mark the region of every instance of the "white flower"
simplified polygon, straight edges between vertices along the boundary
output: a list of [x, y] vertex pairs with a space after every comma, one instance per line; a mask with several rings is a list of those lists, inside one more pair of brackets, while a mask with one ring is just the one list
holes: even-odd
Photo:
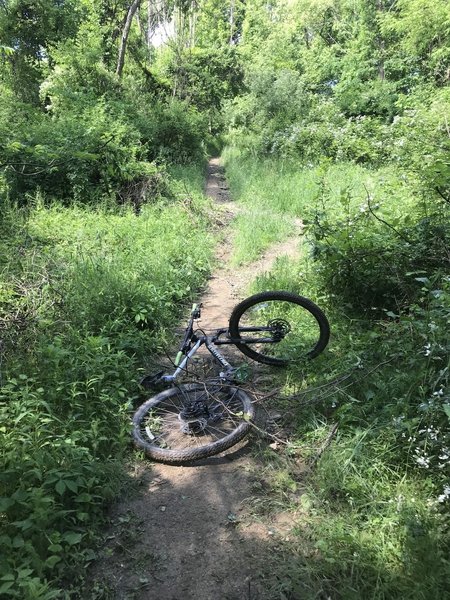
[[445, 485], [442, 494], [438, 496], [437, 500], [441, 503], [445, 502], [450, 496], [450, 485]]
[[424, 456], [418, 456], [416, 459], [417, 464], [422, 467], [425, 468], [429, 468], [429, 458], [428, 458]]

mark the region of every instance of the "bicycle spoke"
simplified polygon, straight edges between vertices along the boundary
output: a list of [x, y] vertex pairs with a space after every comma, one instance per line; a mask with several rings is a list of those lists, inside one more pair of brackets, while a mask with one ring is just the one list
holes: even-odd
[[214, 444], [233, 434], [244, 420], [245, 410], [237, 389], [229, 386], [222, 386], [218, 385], [210, 387], [206, 384], [195, 389], [175, 388], [173, 392], [154, 406], [150, 406], [144, 418], [141, 419], [142, 435], [153, 445], [161, 449], [200, 448]]

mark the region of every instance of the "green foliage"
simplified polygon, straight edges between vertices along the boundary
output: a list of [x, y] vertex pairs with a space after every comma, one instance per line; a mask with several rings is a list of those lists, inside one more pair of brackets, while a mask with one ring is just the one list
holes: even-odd
[[393, 147], [391, 151], [392, 158], [406, 170], [411, 170], [422, 180], [425, 190], [437, 191], [448, 204], [450, 200], [450, 163], [448, 159], [448, 154], [450, 146], [447, 117], [450, 107], [450, 88], [439, 90], [435, 93], [430, 93], [430, 88], [419, 88], [411, 99], [404, 99], [405, 110], [402, 116], [397, 117], [394, 121], [391, 128], [393, 135]]
[[219, 112], [224, 99], [232, 97], [238, 93], [242, 85], [242, 74], [234, 48], [226, 46], [222, 48], [194, 48], [181, 53], [174, 54], [170, 63], [166, 67], [167, 75], [173, 82], [174, 90], [178, 98], [187, 100], [200, 110]]
[[242, 215], [238, 215], [234, 222], [234, 237], [232, 263], [236, 265], [248, 263], [254, 261], [261, 256], [261, 252], [275, 242], [281, 240], [289, 235], [294, 229], [292, 223], [282, 215], [267, 211], [261, 212], [256, 209]]
[[[448, 89], [436, 87], [445, 85], [449, 75], [445, 66], [448, 49], [448, 26], [450, 12], [445, 1], [430, 4], [429, 0], [408, 0], [397, 2], [393, 11], [382, 2], [335, 0], [296, 0], [290, 3], [280, 0], [268, 5], [255, 0], [245, 14], [240, 50], [244, 65], [246, 92], [229, 103], [226, 113], [230, 143], [253, 155], [291, 157], [305, 162], [315, 162], [321, 157], [362, 162], [377, 165], [388, 158], [399, 160], [399, 153], [415, 167], [415, 156], [419, 166], [424, 146], [431, 149], [429, 157], [434, 169], [442, 167], [440, 152], [448, 142], [442, 116], [448, 112], [445, 99]], [[429, 14], [430, 28], [427, 19], [417, 19], [417, 15]], [[396, 126], [404, 116], [405, 129]]]
[[86, 13], [86, 5], [76, 0], [70, 0], [61, 4], [53, 0], [36, 1], [32, 0], [5, 0], [0, 8], [0, 41], [14, 52], [6, 52], [5, 59], [0, 66], [3, 82], [10, 86], [20, 100], [36, 104], [38, 100], [39, 85], [46, 70], [49, 57], [55, 44], [75, 34]]
[[338, 446], [321, 461], [317, 474], [314, 489], [310, 489], [302, 498], [303, 518], [299, 528], [300, 538], [291, 545], [291, 551], [296, 557], [295, 561], [286, 554], [286, 571], [278, 578], [285, 581], [285, 593], [298, 594], [305, 598], [315, 598], [319, 592], [344, 598], [432, 598], [437, 599], [445, 595], [448, 573], [446, 563], [444, 522], [436, 507], [430, 508], [427, 502], [429, 490], [417, 481], [405, 481], [401, 474], [386, 466], [384, 459], [390, 448], [390, 440], [382, 437], [376, 441], [367, 441], [362, 431], [351, 437], [341, 438]]
[[392, 598], [440, 598], [445, 592], [449, 575], [447, 556], [450, 542], [446, 525], [450, 492], [446, 476], [449, 462], [449, 421], [447, 408], [449, 387], [449, 280], [438, 291], [430, 281], [423, 282], [420, 305], [413, 306], [407, 315], [399, 317], [388, 313], [384, 319], [365, 332], [361, 324], [348, 321], [344, 332], [339, 330], [339, 311], [331, 313], [335, 337], [342, 336], [343, 348], [335, 338], [333, 353], [341, 356], [339, 368], [357, 353], [359, 360], [352, 385], [330, 386], [322, 404], [314, 406], [314, 416], [303, 410], [298, 412], [298, 452], [311, 443], [311, 424], [331, 420], [340, 422], [338, 438], [324, 455], [302, 501], [303, 514], [299, 529], [301, 544], [293, 542], [298, 561], [278, 570], [278, 577], [285, 578], [287, 589], [302, 590], [302, 596], [312, 599], [319, 589], [345, 598], [349, 589], [353, 590], [351, 597]]
[[320, 167], [300, 168], [291, 162], [271, 160], [256, 165], [233, 148], [225, 152], [233, 192], [249, 207], [256, 196], [271, 211], [304, 218], [309, 245], [304, 240], [302, 256], [296, 261], [279, 258], [271, 272], [258, 277], [251, 287], [252, 292], [268, 289], [288, 289], [312, 298], [324, 309], [330, 320], [332, 336], [329, 348], [316, 361], [291, 367], [286, 378], [286, 394], [296, 393], [288, 407], [281, 405], [279, 411], [288, 410], [291, 435], [285, 459], [316, 457], [314, 448], [329, 443], [330, 426], [339, 423], [339, 432], [310, 475], [297, 508], [301, 515], [294, 536], [270, 566], [274, 574], [272, 596], [316, 598], [322, 594], [345, 598], [441, 598], [448, 583], [448, 550], [450, 542], [446, 525], [450, 495], [446, 473], [450, 458], [449, 396], [450, 316], [448, 203], [437, 193], [428, 191], [422, 175], [400, 172], [398, 165], [372, 170], [358, 165], [323, 161]]
[[[200, 119], [194, 111], [187, 111], [181, 103], [173, 100], [170, 104], [156, 103], [147, 119], [145, 106], [141, 109], [139, 105], [127, 104], [125, 99], [112, 104], [100, 99], [79, 98], [76, 102], [64, 100], [64, 110], [60, 103], [59, 89], [52, 84], [45, 89], [55, 100], [55, 109], [43, 116], [37, 111], [31, 114], [26, 107], [16, 112], [17, 128], [12, 130], [6, 118], [0, 125], [3, 133], [0, 151], [3, 157], [4, 179], [11, 198], [23, 200], [26, 193], [34, 193], [38, 188], [50, 197], [92, 204], [107, 198], [140, 205], [146, 201], [156, 199], [164, 189], [164, 169], [152, 163], [164, 160], [183, 163], [200, 158], [203, 152], [201, 148], [202, 140]], [[6, 117], [14, 109], [7, 96], [3, 113]]]
[[71, 578], [73, 585], [64, 584], [68, 595], [82, 578], [82, 570], [93, 560], [96, 530], [106, 507], [125, 480], [123, 465], [129, 446], [129, 411], [138, 394], [139, 372], [168, 339], [167, 329], [179, 318], [179, 307], [192, 298], [207, 273], [210, 242], [205, 230], [205, 201], [201, 195], [202, 169], [191, 167], [184, 172], [180, 166], [172, 172], [171, 198], [143, 207], [139, 215], [128, 208], [43, 206], [39, 201], [27, 212], [8, 209], [12, 223], [5, 217], [2, 222], [0, 244], [6, 244], [14, 258], [3, 264], [0, 291], [0, 322], [2, 326], [0, 410], [2, 473], [0, 480], [0, 587], [2, 598], [48, 599], [61, 596], [61, 580]]
[[[64, 29], [64, 35], [45, 42], [51, 47], [51, 68], [38, 69], [41, 107], [17, 100], [17, 95], [6, 79], [0, 89], [0, 165], [2, 192], [23, 203], [27, 194], [33, 195], [39, 190], [47, 197], [93, 204], [106, 199], [132, 203], [138, 208], [143, 202], [156, 200], [164, 189], [164, 162], [188, 163], [202, 159], [204, 154], [203, 141], [206, 136], [208, 122], [194, 107], [169, 96], [169, 90], [156, 82], [157, 78], [147, 69], [145, 79], [134, 73], [119, 81], [111, 67], [109, 40], [111, 24], [92, 8], [82, 5], [79, 10], [89, 14], [82, 24]], [[33, 43], [29, 42], [27, 51], [36, 53]], [[24, 77], [17, 80], [25, 87]], [[11, 60], [15, 59], [18, 50], [13, 52]], [[23, 31], [24, 45], [28, 39]]]
[[[166, 3], [165, 14], [176, 13], [177, 35], [169, 50], [149, 46], [146, 5], [131, 28], [122, 79], [115, 76], [119, 43], [128, 7], [110, 2], [7, 0], [0, 7], [0, 393], [2, 474], [0, 478], [0, 596], [45, 600], [72, 593], [69, 584], [91, 560], [95, 525], [119, 486], [128, 438], [128, 410], [139, 389], [130, 374], [144, 367], [151, 352], [161, 350], [180, 307], [201, 284], [208, 268], [208, 246], [200, 170], [187, 169], [196, 187], [186, 190], [183, 164], [202, 160], [212, 134], [227, 129], [227, 166], [233, 193], [250, 211], [236, 220], [237, 263], [245, 262], [291, 231], [292, 218], [303, 219], [309, 238], [303, 241], [301, 262], [278, 261], [273, 272], [260, 277], [254, 288], [292, 289], [318, 300], [331, 316], [333, 336], [330, 350], [307, 369], [321, 391], [313, 411], [290, 408], [294, 452], [312, 453], [307, 441], [324, 438], [330, 417], [339, 420], [340, 436], [319, 462], [302, 499], [301, 545], [295, 539], [291, 548], [297, 560], [280, 564], [274, 597], [442, 598], [446, 590], [448, 534], [444, 525], [450, 494], [444, 475], [449, 459], [449, 202], [450, 198], [448, 58], [449, 5], [445, 0], [398, 0], [395, 4], [362, 0], [208, 0]], [[289, 473], [272, 478], [279, 502], [297, 485]], [[289, 372], [288, 387], [303, 389], [305, 364]], [[343, 370], [350, 373], [344, 385], [321, 386], [324, 370], [338, 382]]]
[[238, 42], [242, 34], [242, 27], [246, 6], [245, 0], [201, 0], [198, 4], [197, 19], [195, 36], [197, 45], [202, 48], [216, 49], [219, 47], [225, 50], [227, 47], [232, 49], [232, 44]]
[[361, 204], [357, 208], [352, 188], [343, 188], [338, 199], [342, 207], [339, 216], [333, 214], [329, 207], [328, 190], [322, 189], [318, 199], [319, 209], [312, 211], [308, 230], [313, 242], [312, 253], [318, 264], [318, 272], [329, 294], [346, 307], [362, 311], [399, 310], [415, 301], [420, 289], [417, 280], [419, 275], [432, 276], [436, 284], [448, 271], [447, 249], [450, 241], [450, 230], [448, 224], [448, 212], [444, 202], [437, 200], [404, 209], [410, 199], [407, 194], [413, 192], [407, 185], [400, 185], [388, 180], [383, 182], [374, 195], [366, 189], [366, 198], [359, 197]]

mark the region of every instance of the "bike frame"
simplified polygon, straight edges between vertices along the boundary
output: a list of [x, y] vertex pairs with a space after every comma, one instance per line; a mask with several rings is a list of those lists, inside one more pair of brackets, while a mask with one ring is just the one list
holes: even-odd
[[[185, 371], [189, 361], [196, 353], [203, 344], [211, 354], [221, 365], [226, 370], [219, 374], [220, 379], [232, 381], [235, 369], [225, 358], [216, 346], [221, 345], [235, 345], [243, 341], [247, 344], [252, 343], [276, 343], [276, 340], [272, 337], [236, 339], [220, 337], [228, 333], [228, 328], [223, 328], [215, 330], [212, 335], [206, 335], [198, 336], [194, 331], [194, 322], [201, 317], [201, 305], [199, 306], [194, 304], [192, 309], [190, 318], [186, 329], [184, 338], [176, 357], [175, 362], [175, 371], [171, 374], [162, 374], [159, 380], [166, 384], [171, 384], [177, 379], [179, 375]], [[271, 331], [271, 327], [263, 326], [261, 327], [244, 327], [239, 330], [243, 332], [252, 332]]]

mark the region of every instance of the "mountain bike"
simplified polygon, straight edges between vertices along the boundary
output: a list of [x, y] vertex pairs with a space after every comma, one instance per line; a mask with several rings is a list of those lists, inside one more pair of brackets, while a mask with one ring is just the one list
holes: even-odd
[[[328, 320], [320, 308], [309, 299], [287, 291], [266, 291], [252, 296], [239, 303], [233, 310], [230, 317], [228, 327], [214, 330], [208, 334], [193, 325], [201, 318], [201, 305], [193, 306], [181, 346], [174, 362], [175, 369], [172, 374], [162, 372], [145, 377], [141, 382], [144, 387], [164, 385], [169, 387], [149, 399], [138, 408], [133, 417], [133, 436], [135, 444], [154, 460], [177, 464], [205, 458], [219, 453], [235, 445], [249, 433], [255, 416], [255, 408], [251, 397], [237, 385], [237, 371], [220, 352], [219, 346], [232, 345], [255, 361], [272, 366], [285, 366], [293, 362], [314, 358], [320, 354], [328, 344], [330, 332]], [[203, 344], [223, 369], [216, 378], [202, 382], [177, 384], [177, 380], [185, 373], [189, 362]]]

